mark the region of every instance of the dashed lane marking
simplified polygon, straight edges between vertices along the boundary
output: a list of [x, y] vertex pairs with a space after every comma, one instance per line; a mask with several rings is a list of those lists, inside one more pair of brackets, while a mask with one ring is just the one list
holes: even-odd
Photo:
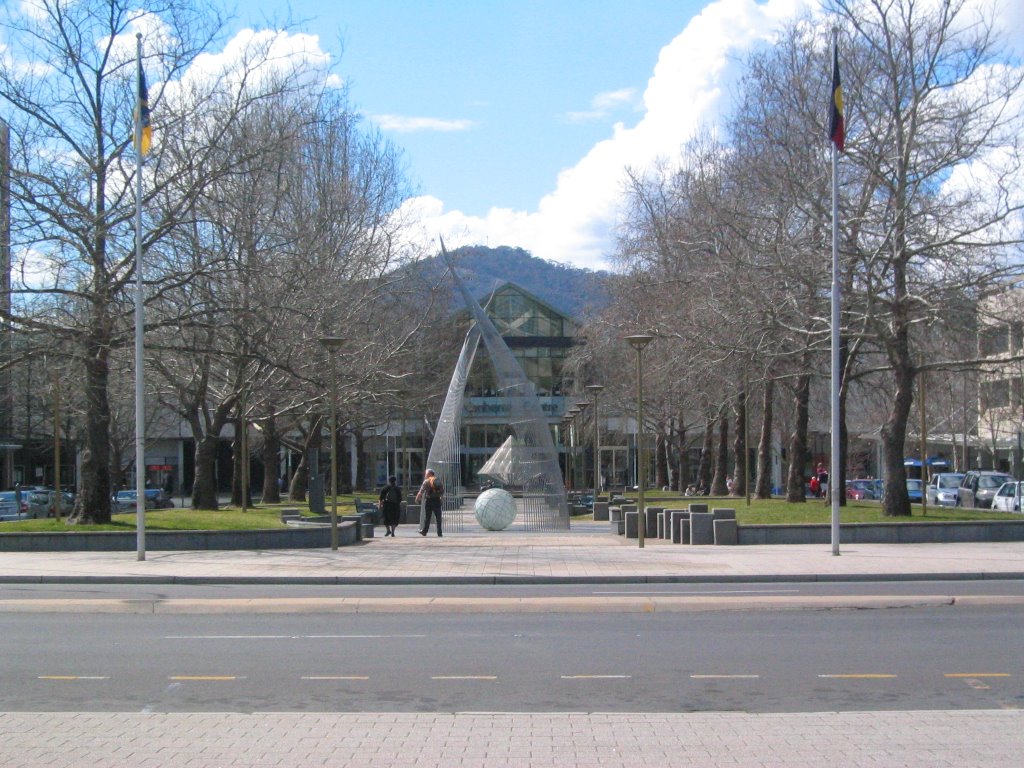
[[431, 680], [468, 680], [491, 681], [497, 680], [497, 676], [487, 675], [452, 675], [448, 676], [432, 676]]
[[690, 675], [691, 679], [759, 679], [760, 675], [756, 674], [695, 674]]
[[897, 674], [879, 673], [858, 673], [854, 674], [819, 674], [818, 678], [841, 679], [889, 679], [896, 678]]
[[106, 680], [111, 679], [107, 676], [93, 676], [71, 675], [41, 675], [36, 678], [40, 680], [59, 681], [69, 681], [92, 680]]
[[320, 681], [364, 681], [369, 680], [369, 676], [302, 676], [301, 680]]
[[222, 675], [175, 675], [167, 677], [169, 680], [178, 681], [233, 681], [245, 678], [244, 676]]
[[1009, 673], [947, 673], [943, 675], [948, 678], [1007, 678], [1012, 675]]
[[561, 675], [561, 679], [572, 680], [587, 680], [620, 679], [631, 679], [631, 675], [595, 675]]

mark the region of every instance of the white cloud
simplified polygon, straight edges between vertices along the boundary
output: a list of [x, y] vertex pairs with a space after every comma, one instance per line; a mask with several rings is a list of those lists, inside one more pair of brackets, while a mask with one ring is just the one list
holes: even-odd
[[591, 104], [594, 109], [601, 110], [608, 110], [613, 109], [619, 106], [631, 103], [634, 99], [636, 94], [636, 89], [632, 88], [626, 88], [618, 90], [600, 93], [593, 98]]
[[367, 116], [383, 130], [391, 131], [399, 133], [408, 133], [425, 131], [446, 132], [455, 132], [469, 130], [476, 125], [475, 121], [463, 119], [448, 119], [425, 117], [413, 117], [383, 114]]
[[[725, 98], [743, 52], [759, 41], [769, 39], [779, 24], [805, 9], [816, 7], [812, 0], [769, 0], [761, 4], [750, 0], [720, 0], [707, 6], [677, 37], [662, 50], [643, 97], [643, 116], [633, 128], [616, 123], [610, 137], [594, 146], [579, 162], [559, 173], [554, 190], [547, 194], [532, 212], [495, 208], [482, 217], [470, 217], [458, 211], [445, 211], [439, 200], [419, 198], [408, 203], [406, 213], [416, 209], [422, 217], [422, 231], [436, 243], [438, 233], [451, 245], [483, 243], [524, 247], [538, 257], [593, 268], [609, 267], [608, 257], [614, 246], [612, 234], [619, 212], [624, 170], [628, 166], [644, 168], [660, 157], [676, 157], [680, 148], [701, 126], [714, 123], [728, 106]], [[624, 90], [607, 93], [603, 104], [624, 97]]]

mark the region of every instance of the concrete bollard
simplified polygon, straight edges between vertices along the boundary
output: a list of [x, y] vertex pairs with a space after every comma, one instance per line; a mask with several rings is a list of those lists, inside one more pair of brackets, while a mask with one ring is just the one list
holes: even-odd
[[639, 531], [638, 529], [639, 517], [638, 511], [634, 509], [630, 511], [625, 511], [625, 537], [628, 539], [637, 539]]
[[736, 520], [733, 518], [713, 519], [713, 533], [715, 545], [731, 545], [733, 546], [738, 544], [738, 532]]
[[646, 520], [645, 537], [652, 539], [658, 538], [658, 515], [664, 511], [664, 507], [649, 507], [645, 506], [645, 514]]
[[670, 510], [670, 534], [672, 543], [677, 544], [688, 544], [690, 540], [689, 518], [690, 514], [689, 510]]
[[609, 513], [609, 502], [595, 502], [593, 506], [593, 519], [596, 521], [606, 521], [610, 520]]
[[714, 517], [712, 513], [708, 512], [696, 512], [690, 511], [690, 545], [710, 545], [714, 544], [714, 526], [713, 528]]
[[609, 509], [609, 521], [614, 522], [619, 521], [624, 519], [623, 514], [623, 509], [619, 506], [610, 506]]
[[660, 540], [666, 538], [665, 534], [666, 528], [666, 517], [667, 513], [664, 511], [658, 514], [657, 525], [657, 536]]

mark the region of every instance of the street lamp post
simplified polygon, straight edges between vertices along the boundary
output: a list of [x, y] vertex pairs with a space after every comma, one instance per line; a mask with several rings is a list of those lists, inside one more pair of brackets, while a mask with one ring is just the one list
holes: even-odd
[[331, 524], [331, 550], [338, 550], [337, 490], [337, 459], [336, 440], [337, 418], [337, 378], [334, 363], [334, 353], [344, 342], [343, 337], [325, 337], [318, 339], [322, 346], [327, 350], [331, 381], [330, 424], [331, 488], [332, 501], [330, 518]]
[[589, 406], [589, 402], [585, 401], [581, 401], [576, 404], [577, 415], [580, 419], [580, 423], [577, 432], [579, 436], [580, 462], [579, 470], [580, 474], [580, 488], [586, 487], [586, 461], [585, 440], [584, 436], [585, 430], [585, 418], [582, 416]]
[[638, 537], [638, 548], [644, 548], [646, 520], [646, 515], [644, 505], [644, 492], [646, 469], [646, 455], [643, 438], [643, 401], [642, 378], [642, 357], [643, 349], [653, 340], [654, 336], [650, 334], [641, 333], [624, 337], [637, 352], [636, 380], [637, 400], [637, 442], [638, 460], [637, 483]]
[[598, 406], [598, 396], [605, 386], [598, 384], [592, 384], [585, 387], [592, 395], [593, 409], [594, 435], [593, 439], [594, 445], [593, 449], [594, 461], [594, 490], [593, 501], [596, 505], [601, 488], [600, 475], [601, 463], [598, 419], [599, 415]]
[[575, 490], [575, 471], [576, 467], [575, 446], [575, 417], [579, 414], [579, 410], [575, 405], [566, 411], [567, 424], [569, 440], [569, 460], [567, 468], [568, 470], [569, 490]]

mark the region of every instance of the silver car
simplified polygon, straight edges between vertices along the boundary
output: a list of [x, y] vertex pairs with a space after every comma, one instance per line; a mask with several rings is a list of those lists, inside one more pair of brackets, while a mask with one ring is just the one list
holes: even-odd
[[926, 500], [929, 505], [953, 507], [957, 506], [958, 488], [964, 476], [964, 473], [938, 473], [932, 476], [926, 489]]
[[1022, 513], [1021, 495], [1024, 490], [1024, 482], [1018, 481], [1012, 481], [1003, 484], [996, 493], [992, 502], [992, 509], [995, 510], [1016, 513]]
[[971, 508], [991, 508], [992, 500], [999, 488], [1005, 483], [1015, 481], [1012, 476], [1003, 472], [984, 470], [971, 470], [966, 473], [958, 489], [958, 497], [957, 506]]

